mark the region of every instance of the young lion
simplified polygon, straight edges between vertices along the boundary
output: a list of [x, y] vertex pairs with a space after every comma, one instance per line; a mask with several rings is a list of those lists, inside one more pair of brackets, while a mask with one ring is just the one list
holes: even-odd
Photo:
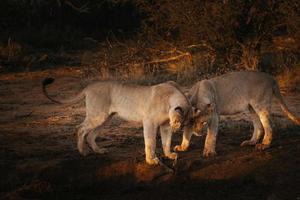
[[[193, 106], [200, 109], [201, 113], [195, 120], [194, 128], [192, 131], [189, 126], [185, 128], [181, 145], [177, 145], [174, 149], [178, 151], [184, 151], [188, 148], [193, 130], [200, 131], [205, 124], [208, 124], [208, 128], [203, 155], [205, 158], [216, 154], [215, 148], [217, 132], [218, 132], [219, 115], [231, 115], [246, 111], [250, 112], [254, 127], [252, 138], [241, 143], [241, 146], [248, 145], [256, 145], [256, 149], [263, 150], [271, 146], [270, 145], [272, 140], [272, 131], [270, 119], [270, 114], [272, 101], [272, 97], [275, 97], [284, 113], [295, 123], [299, 125], [300, 124], [300, 120], [290, 112], [283, 100], [277, 83], [270, 75], [261, 72], [247, 71], [243, 71], [239, 72], [234, 72], [210, 79], [200, 81], [192, 87], [188, 94], [190, 100]], [[262, 143], [258, 143], [258, 142], [264, 130], [264, 135]]]
[[152, 86], [145, 86], [127, 85], [115, 82], [97, 82], [89, 85], [73, 98], [66, 100], [56, 100], [49, 96], [46, 90], [46, 86], [55, 80], [51, 78], [48, 78], [43, 81], [43, 91], [46, 97], [52, 101], [58, 103], [75, 103], [85, 97], [86, 105], [86, 117], [84, 121], [80, 126], [78, 133], [78, 146], [79, 152], [83, 155], [87, 154], [86, 140], [88, 144], [95, 153], [105, 153], [106, 149], [98, 147], [95, 141], [97, 133], [94, 129], [102, 126], [112, 115], [117, 114], [123, 119], [133, 121], [139, 122], [143, 123], [146, 160], [147, 164], [158, 164], [159, 160], [155, 154], [156, 142], [156, 136], [158, 128], [160, 129], [163, 149], [164, 153], [169, 159], [177, 159], [177, 154], [170, 151], [172, 133], [178, 130], [184, 122], [186, 123], [193, 118], [193, 110], [188, 100], [181, 91], [177, 88], [173, 82], [160, 84]]

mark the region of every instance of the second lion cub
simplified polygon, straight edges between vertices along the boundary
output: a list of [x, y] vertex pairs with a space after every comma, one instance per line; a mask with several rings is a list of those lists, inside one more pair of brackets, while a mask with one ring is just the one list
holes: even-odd
[[[200, 131], [205, 124], [207, 124], [208, 128], [203, 155], [205, 157], [216, 155], [215, 147], [220, 115], [230, 115], [240, 113], [246, 111], [250, 112], [254, 127], [253, 135], [250, 140], [247, 140], [241, 143], [242, 146], [247, 145], [256, 145], [256, 148], [262, 150], [270, 147], [273, 135], [270, 119], [272, 100], [274, 96], [281, 108], [288, 118], [298, 125], [300, 124], [300, 120], [290, 112], [283, 100], [277, 83], [270, 75], [261, 72], [247, 71], [243, 71], [239, 72], [233, 72], [210, 79], [200, 81], [193, 86], [189, 91], [188, 96], [192, 104], [192, 105], [201, 110], [200, 116], [195, 119], [194, 130], [189, 129], [189, 127], [185, 128], [181, 145], [176, 146], [174, 150], [183, 151], [187, 150], [191, 136], [195, 130]], [[264, 134], [261, 144], [259, 141], [264, 132]]]

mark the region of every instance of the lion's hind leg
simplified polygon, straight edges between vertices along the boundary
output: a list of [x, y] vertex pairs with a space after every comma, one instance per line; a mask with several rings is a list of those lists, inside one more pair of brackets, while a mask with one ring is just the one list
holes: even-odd
[[250, 105], [249, 111], [250, 110], [251, 117], [253, 124], [254, 128], [252, 136], [250, 140], [246, 140], [241, 143], [241, 146], [252, 145], [256, 145], [261, 137], [263, 132], [263, 127], [261, 123], [260, 119], [258, 115]]
[[80, 126], [80, 127], [77, 133], [77, 146], [78, 150], [81, 155], [86, 156], [88, 153], [88, 149], [85, 142], [85, 138], [89, 131], [89, 130], [86, 125], [84, 121]]
[[271, 104], [272, 103], [268, 102], [264, 104], [260, 104], [259, 106], [253, 107], [256, 113], [258, 114], [259, 118], [264, 130], [264, 136], [262, 142], [263, 143], [260, 143], [256, 144], [256, 149], [261, 150], [263, 150], [270, 147], [273, 135], [272, 127], [271, 125], [270, 114]]
[[263, 150], [270, 147], [273, 135], [272, 127], [271, 124], [270, 115], [268, 111], [261, 111], [259, 114], [260, 119], [264, 129], [264, 135], [262, 143], [256, 145], [256, 149], [261, 150]]
[[87, 142], [91, 149], [96, 153], [102, 154], [107, 152], [107, 149], [105, 148], [99, 148], [99, 147], [96, 143], [96, 139], [98, 136], [98, 130], [105, 125], [105, 124], [111, 117], [107, 114], [102, 114], [93, 120], [94, 127], [92, 131], [89, 132], [86, 139], [87, 139]]

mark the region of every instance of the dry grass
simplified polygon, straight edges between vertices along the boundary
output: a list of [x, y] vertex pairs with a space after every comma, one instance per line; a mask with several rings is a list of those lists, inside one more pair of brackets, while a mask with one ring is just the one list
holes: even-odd
[[216, 53], [213, 48], [203, 44], [197, 44], [185, 46], [180, 46], [164, 41], [160, 41], [154, 44], [140, 41], [131, 41], [121, 42], [115, 39], [106, 40], [106, 43], [95, 52], [85, 52], [81, 58], [81, 63], [85, 73], [85, 78], [91, 79], [112, 80], [120, 80], [145, 84], [153, 84], [163, 82], [169, 80], [174, 80], [181, 84], [186, 85], [191, 84], [201, 78], [201, 74], [215, 64]]
[[293, 91], [298, 89], [299, 91], [300, 79], [300, 66], [299, 64], [294, 68], [290, 70], [287, 70], [278, 75], [276, 78], [278, 82], [279, 86], [282, 91]]
[[[237, 53], [231, 52], [236, 55], [227, 57], [227, 65], [226, 59], [220, 59], [221, 55], [211, 46], [205, 41], [189, 45], [177, 44], [162, 40], [153, 43], [139, 39], [136, 41], [129, 40], [119, 41], [116, 37], [106, 38], [106, 42], [102, 42], [94, 41], [96, 48], [88, 50], [81, 50], [70, 53], [62, 49], [57, 52], [43, 51], [29, 51], [16, 42], [9, 40], [4, 46], [0, 47], [0, 56], [2, 59], [3, 68], [8, 67], [7, 71], [14, 70], [16, 66], [22, 67], [21, 71], [28, 71], [46, 68], [50, 66], [57, 68], [69, 66], [77, 66], [82, 73], [81, 78], [88, 80], [116, 80], [144, 84], [154, 84], [170, 80], [175, 81], [184, 86], [190, 85], [199, 80], [204, 78], [208, 78], [234, 70], [259, 70], [259, 63], [263, 56], [255, 51], [253, 45], [241, 45]], [[277, 78], [282, 90], [294, 90], [298, 87], [300, 74], [299, 69], [299, 55], [290, 49], [286, 50], [276, 48], [276, 44], [274, 43], [274, 48], [268, 51], [272, 55], [271, 64], [272, 68], [265, 70], [273, 75], [281, 71]]]
[[17, 42], [11, 40], [11, 38], [9, 38], [6, 44], [1, 46], [0, 47], [0, 58], [4, 59], [8, 61], [9, 61], [13, 58], [18, 55], [22, 52], [22, 45]]

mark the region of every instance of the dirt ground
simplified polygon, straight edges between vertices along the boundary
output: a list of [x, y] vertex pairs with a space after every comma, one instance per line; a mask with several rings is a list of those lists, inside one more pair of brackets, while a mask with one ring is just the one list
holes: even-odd
[[[78, 69], [61, 68], [57, 70], [50, 70], [35, 72], [3, 74], [0, 77], [0, 199], [133, 199], [264, 199], [272, 200], [283, 199], [300, 199], [300, 127], [294, 125], [284, 117], [278, 106], [274, 106], [274, 138], [272, 148], [262, 152], [257, 151], [252, 147], [239, 147], [242, 141], [249, 138], [253, 129], [250, 123], [240, 117], [222, 122], [220, 129], [217, 145], [218, 156], [207, 159], [202, 158], [201, 154], [203, 149], [204, 137], [193, 137], [191, 148], [186, 152], [179, 154], [179, 159], [175, 169], [175, 173], [168, 172], [165, 168], [158, 166], [154, 167], [146, 165], [144, 161], [144, 146], [141, 126], [115, 118], [100, 131], [104, 134], [97, 141], [100, 146], [105, 147], [110, 151], [106, 154], [102, 155], [91, 154], [86, 157], [79, 156], [76, 146], [76, 128], [84, 119], [85, 111], [83, 102], [69, 106], [64, 106], [53, 104], [44, 97], [41, 90], [41, 82], [46, 76], [51, 76], [57, 79], [55, 83], [49, 87], [50, 93], [62, 98], [74, 94], [86, 85], [88, 81], [82, 79], [82, 72]], [[300, 93], [286, 94], [284, 98], [292, 111], [300, 117]], [[181, 135], [177, 133], [173, 140], [173, 145], [180, 143]], [[158, 155], [162, 155], [160, 140], [158, 136]], [[166, 158], [162, 160], [168, 165], [173, 165]]]

